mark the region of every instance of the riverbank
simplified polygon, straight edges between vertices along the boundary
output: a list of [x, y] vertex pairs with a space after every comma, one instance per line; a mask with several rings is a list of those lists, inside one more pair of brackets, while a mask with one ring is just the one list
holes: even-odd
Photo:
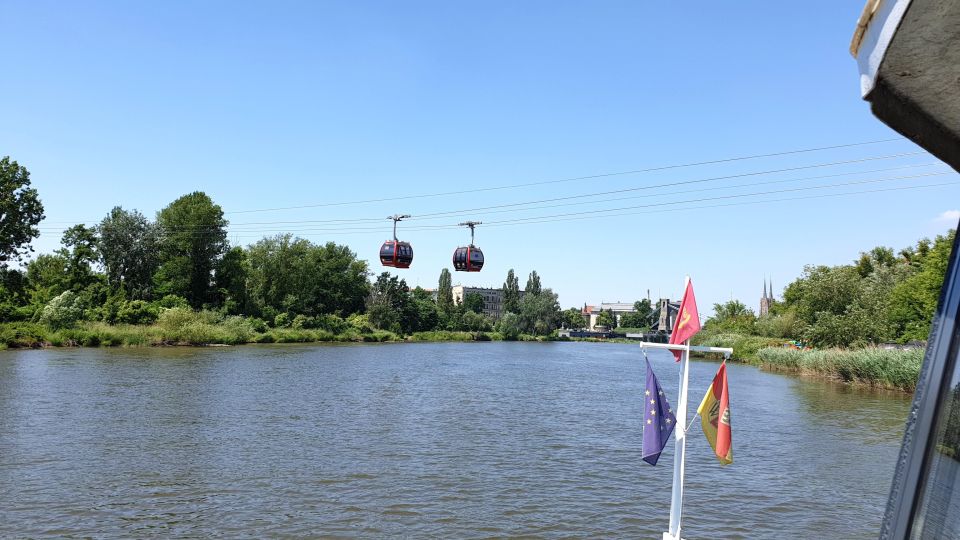
[[[182, 324], [124, 325], [109, 325], [102, 323], [86, 323], [74, 328], [55, 330], [36, 323], [0, 323], [0, 349], [16, 348], [71, 347], [133, 347], [237, 345], [263, 343], [452, 342], [526, 341], [572, 341], [637, 343], [631, 340], [616, 340], [525, 335], [507, 336], [497, 332], [441, 331], [419, 332], [406, 336], [367, 327], [350, 327], [337, 332], [321, 329], [287, 328], [254, 328], [240, 318], [216, 323], [193, 319]], [[887, 350], [872, 348], [847, 350], [833, 349], [802, 351], [778, 347], [782, 340], [734, 334], [716, 334], [699, 340], [698, 344], [719, 347], [730, 347], [734, 349], [733, 361], [754, 365], [763, 370], [794, 373], [803, 376], [823, 378], [859, 385], [913, 392], [924, 353], [924, 349], [904, 350]]]
[[913, 392], [916, 384], [926, 349], [892, 350], [869, 347], [868, 348], [847, 350], [842, 349], [798, 350], [779, 348], [766, 348], [757, 351], [758, 365], [762, 370], [794, 373], [805, 376], [823, 377], [851, 384]]
[[321, 329], [289, 328], [256, 328], [242, 320], [213, 323], [194, 320], [179, 325], [110, 325], [102, 323], [85, 323], [73, 328], [54, 330], [37, 323], [0, 323], [0, 349], [16, 348], [69, 347], [128, 347], [237, 345], [263, 343], [393, 342], [545, 341], [557, 338], [529, 335], [505, 336], [498, 332], [443, 331], [418, 332], [407, 336], [367, 327], [350, 327], [337, 332]]
[[892, 350], [869, 347], [850, 349], [831, 348], [825, 349], [802, 350], [783, 348], [784, 339], [729, 333], [699, 336], [694, 340], [697, 345], [734, 348], [732, 360], [756, 366], [767, 371], [791, 373], [806, 377], [827, 379], [854, 385], [913, 392], [915, 388], [923, 358], [926, 349]]

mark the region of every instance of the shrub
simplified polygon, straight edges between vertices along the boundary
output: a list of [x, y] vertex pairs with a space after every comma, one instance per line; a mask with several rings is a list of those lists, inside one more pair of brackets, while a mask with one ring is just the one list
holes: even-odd
[[158, 315], [158, 324], [166, 336], [178, 336], [182, 329], [192, 322], [198, 320], [196, 315], [189, 307], [177, 307], [164, 310]]
[[274, 328], [285, 328], [289, 327], [291, 323], [289, 314], [285, 313], [278, 313], [274, 318]]
[[12, 323], [0, 325], [0, 342], [6, 346], [14, 348], [25, 347], [38, 347], [47, 341], [46, 330], [38, 324], [22, 322], [23, 323]]
[[293, 320], [290, 327], [296, 329], [315, 328], [315, 321], [313, 317], [309, 317], [302, 314], [298, 314]]
[[189, 308], [190, 306], [188, 301], [180, 296], [171, 294], [165, 296], [155, 303], [161, 308], [171, 309], [176, 308]]
[[258, 333], [262, 333], [267, 331], [268, 327], [267, 322], [259, 318], [251, 317], [247, 319], [253, 331]]
[[369, 316], [365, 314], [353, 314], [348, 317], [346, 321], [349, 326], [361, 333], [367, 333], [372, 332]]
[[334, 334], [341, 334], [351, 327], [349, 323], [340, 317], [330, 314], [325, 314], [317, 317], [315, 321], [316, 326], [314, 327], [326, 330]]
[[519, 316], [513, 313], [506, 313], [499, 322], [497, 330], [503, 335], [503, 339], [509, 341], [517, 340], [521, 332]]
[[130, 324], [150, 324], [157, 320], [159, 314], [159, 310], [156, 306], [141, 300], [123, 302], [116, 314], [116, 322]]
[[58, 296], [52, 299], [42, 310], [40, 316], [40, 322], [48, 326], [53, 329], [58, 329], [72, 327], [82, 318], [83, 310], [80, 300], [74, 292], [70, 291], [65, 291]]
[[733, 349], [732, 359], [744, 361], [753, 361], [757, 358], [756, 354], [758, 350], [768, 347], [781, 345], [782, 340], [773, 338], [769, 338], [731, 333], [720, 333], [716, 334], [697, 335], [693, 341], [698, 345], [717, 347], [725, 347]]

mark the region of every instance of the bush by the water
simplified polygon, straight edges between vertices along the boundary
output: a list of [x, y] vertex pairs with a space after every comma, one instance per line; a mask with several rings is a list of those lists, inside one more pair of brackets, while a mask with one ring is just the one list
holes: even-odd
[[732, 333], [719, 333], [713, 334], [706, 333], [698, 335], [692, 340], [694, 345], [733, 348], [732, 360], [751, 362], [757, 360], [757, 351], [761, 349], [780, 345], [784, 340], [779, 339]]
[[844, 381], [882, 387], [911, 391], [915, 388], [925, 349], [891, 350], [870, 347], [852, 350], [835, 349], [813, 350], [800, 350], [780, 348], [765, 348], [756, 353], [764, 369], [783, 370], [823, 375]]

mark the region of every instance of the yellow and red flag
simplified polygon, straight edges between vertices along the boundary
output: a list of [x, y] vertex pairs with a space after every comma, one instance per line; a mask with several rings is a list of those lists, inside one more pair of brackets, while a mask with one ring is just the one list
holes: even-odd
[[[701, 328], [698, 312], [691, 281], [687, 279], [685, 290], [680, 306], [676, 321], [669, 340], [669, 344], [682, 344], [698, 332]], [[681, 351], [670, 351], [674, 354], [676, 361], [680, 361]]]
[[732, 436], [730, 420], [729, 396], [725, 366], [725, 361], [720, 367], [697, 410], [701, 417], [701, 422], [704, 433], [722, 466], [733, 462], [732, 449]]

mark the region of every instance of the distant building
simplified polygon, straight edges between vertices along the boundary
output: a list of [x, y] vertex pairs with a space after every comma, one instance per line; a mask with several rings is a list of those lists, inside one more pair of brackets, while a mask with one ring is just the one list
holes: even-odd
[[766, 279], [764, 282], [763, 295], [760, 300], [759, 312], [759, 316], [764, 316], [768, 314], [771, 306], [774, 302], [772, 280], [770, 281], [769, 294], [768, 296], [767, 285]]
[[[460, 285], [456, 285], [452, 287], [453, 298], [455, 303], [463, 303], [467, 294], [479, 294], [483, 300], [484, 305], [482, 313], [483, 314], [495, 320], [499, 320], [502, 315], [503, 293], [502, 288], [494, 288], [472, 287]], [[521, 299], [524, 295], [524, 290], [519, 291]]]
[[602, 311], [611, 312], [618, 326], [622, 315], [629, 313], [635, 313], [634, 303], [625, 303], [617, 302], [615, 303], [602, 303], [596, 306], [584, 306], [582, 313], [589, 329], [594, 331], [597, 326], [597, 318]]

